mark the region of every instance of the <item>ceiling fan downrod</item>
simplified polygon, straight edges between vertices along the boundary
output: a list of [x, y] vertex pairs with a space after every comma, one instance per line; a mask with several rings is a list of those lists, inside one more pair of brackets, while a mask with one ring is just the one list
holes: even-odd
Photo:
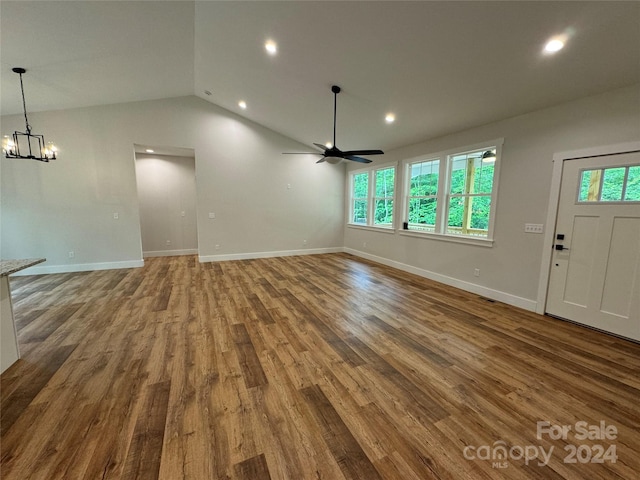
[[339, 86], [334, 85], [330, 88], [334, 94], [334, 106], [333, 127], [333, 147], [336, 147], [336, 130], [337, 108], [337, 94], [340, 93], [341, 89]]

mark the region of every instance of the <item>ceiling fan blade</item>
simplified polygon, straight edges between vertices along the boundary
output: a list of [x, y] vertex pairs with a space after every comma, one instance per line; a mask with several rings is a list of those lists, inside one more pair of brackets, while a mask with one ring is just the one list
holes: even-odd
[[322, 158], [316, 162], [316, 164], [325, 162], [325, 157]]
[[327, 149], [328, 148], [324, 145], [317, 143], [314, 142], [313, 144], [323, 150], [323, 151]]
[[362, 163], [370, 163], [373, 161], [372, 160], [356, 156], [352, 155], [344, 155], [343, 159], [344, 158], [348, 160], [354, 161]]
[[342, 153], [345, 155], [378, 155], [383, 154], [385, 153], [381, 150], [354, 150], [350, 151], [346, 151]]
[[321, 152], [282, 152], [282, 154], [301, 155], [309, 154], [310, 155], [323, 155], [323, 153]]

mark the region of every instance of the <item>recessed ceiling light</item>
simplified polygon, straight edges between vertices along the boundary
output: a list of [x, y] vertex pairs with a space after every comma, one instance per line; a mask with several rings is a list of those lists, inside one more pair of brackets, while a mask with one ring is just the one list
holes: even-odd
[[148, 153], [154, 153], [154, 150], [152, 149], [146, 149], [145, 152]]
[[277, 45], [274, 41], [270, 40], [268, 40], [265, 44], [265, 48], [270, 55], [275, 55], [277, 52]]
[[544, 48], [544, 52], [549, 54], [558, 52], [560, 50], [564, 47], [565, 43], [562, 39], [558, 38], [553, 38], [547, 42]]
[[393, 123], [395, 120], [395, 115], [392, 113], [388, 113], [385, 117], [385, 122], [391, 124], [389, 123]]
[[246, 109], [247, 107], [247, 106], [246, 102], [242, 100], [241, 102], [240, 100], [238, 104], [241, 109]]

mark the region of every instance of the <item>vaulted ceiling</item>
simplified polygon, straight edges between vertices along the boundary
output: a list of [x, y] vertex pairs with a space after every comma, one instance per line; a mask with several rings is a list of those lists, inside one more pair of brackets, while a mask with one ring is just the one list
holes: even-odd
[[[389, 149], [594, 94], [640, 82], [640, 2], [439, 1], [419, 2], [383, 1], [278, 1], [4, 1], [0, 2], [1, 76], [1, 114], [21, 113], [19, 79], [10, 69], [18, 65], [28, 70], [24, 77], [28, 111], [51, 110], [188, 95], [193, 94], [306, 144], [331, 141], [333, 97], [329, 87], [339, 84], [337, 145], [343, 149], [372, 148]], [[553, 56], [541, 53], [547, 39], [562, 34], [567, 40], [565, 48]], [[278, 54], [269, 56], [263, 45], [269, 38], [278, 44]], [[396, 114], [396, 122], [388, 126], [383, 119], [387, 112]], [[247, 102], [246, 111], [237, 107], [240, 100]]]

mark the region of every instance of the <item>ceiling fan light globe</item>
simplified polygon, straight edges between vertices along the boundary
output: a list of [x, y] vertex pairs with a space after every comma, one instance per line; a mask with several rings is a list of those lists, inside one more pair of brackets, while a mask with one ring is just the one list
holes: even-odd
[[341, 157], [327, 156], [329, 157], [325, 157], [325, 161], [331, 164], [336, 164], [340, 163], [343, 159]]

